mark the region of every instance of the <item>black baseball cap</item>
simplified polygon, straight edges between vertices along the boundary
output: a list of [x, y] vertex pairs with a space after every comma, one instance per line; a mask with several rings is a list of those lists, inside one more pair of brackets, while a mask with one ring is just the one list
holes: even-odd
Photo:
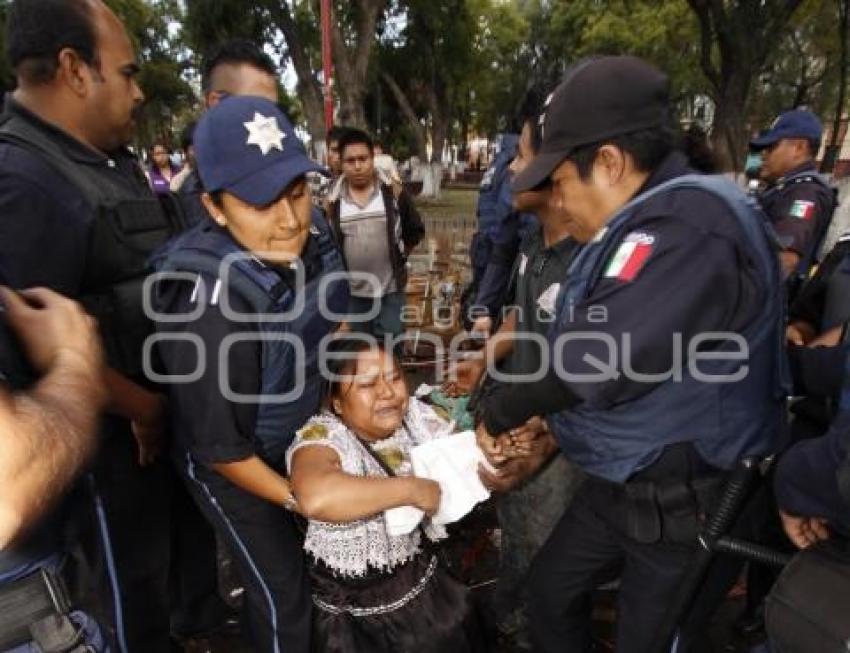
[[529, 166], [514, 179], [513, 191], [523, 192], [534, 188], [545, 182], [555, 169], [572, 153], [583, 146], [626, 134], [667, 124], [670, 119], [669, 84], [667, 76], [649, 63], [632, 56], [603, 56], [584, 60], [572, 66], [549, 99], [543, 122], [543, 138], [540, 150]]

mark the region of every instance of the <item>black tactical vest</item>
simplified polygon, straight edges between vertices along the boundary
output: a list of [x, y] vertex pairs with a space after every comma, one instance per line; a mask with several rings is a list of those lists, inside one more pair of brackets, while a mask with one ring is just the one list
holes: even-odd
[[152, 322], [145, 315], [142, 296], [144, 280], [148, 272], [147, 259], [154, 250], [186, 226], [179, 202], [172, 196], [140, 195], [94, 168], [74, 162], [48, 135], [22, 118], [8, 113], [0, 124], [0, 141], [14, 144], [39, 155], [78, 190], [93, 212], [93, 220], [81, 294], [77, 298], [98, 321], [110, 366], [134, 380], [142, 377], [142, 350], [145, 339], [153, 332]]

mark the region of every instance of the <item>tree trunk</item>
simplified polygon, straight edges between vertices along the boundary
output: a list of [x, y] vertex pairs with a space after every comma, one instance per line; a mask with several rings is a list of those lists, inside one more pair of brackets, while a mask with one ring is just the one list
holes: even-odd
[[347, 44], [337, 17], [339, 12], [334, 11], [334, 20], [332, 20], [332, 41], [337, 77], [336, 89], [340, 100], [339, 123], [365, 129], [367, 125], [364, 102], [367, 92], [367, 78], [372, 46], [375, 41], [375, 32], [378, 19], [386, 4], [386, 0], [356, 0], [358, 12], [353, 43]]
[[745, 156], [749, 146], [749, 141], [746, 123], [746, 107], [750, 84], [748, 75], [741, 73], [734, 78], [728, 80], [716, 99], [716, 105], [714, 119], [714, 128], [712, 134], [712, 143], [722, 169], [740, 172], [743, 168]]
[[406, 119], [410, 127], [414, 137], [417, 155], [423, 163], [427, 163], [427, 132], [424, 125], [422, 125], [406, 95], [392, 76], [385, 71], [381, 71], [380, 76], [390, 89], [395, 100]]
[[314, 75], [309, 56], [297, 28], [289, 6], [286, 2], [274, 2], [270, 4], [272, 18], [283, 34], [287, 45], [287, 49], [298, 79], [297, 88], [298, 95], [303, 105], [310, 135], [314, 143], [323, 142], [326, 136], [325, 128], [322, 90], [317, 79]]
[[841, 147], [840, 140], [842, 130], [841, 126], [846, 98], [848, 66], [848, 38], [850, 38], [850, 0], [838, 0], [840, 16], [839, 27], [840, 49], [839, 80], [839, 89], [830, 141], [826, 149], [821, 170], [825, 173], [832, 173], [839, 156]]
[[803, 0], [773, 0], [763, 3], [752, 0], [686, 0], [699, 21], [701, 68], [714, 88], [713, 98], [716, 108], [712, 139], [717, 149], [717, 155], [724, 169], [738, 171], [742, 165], [747, 146], [747, 111], [752, 82], [762, 70], [775, 43], [776, 36], [786, 30], [791, 17]]

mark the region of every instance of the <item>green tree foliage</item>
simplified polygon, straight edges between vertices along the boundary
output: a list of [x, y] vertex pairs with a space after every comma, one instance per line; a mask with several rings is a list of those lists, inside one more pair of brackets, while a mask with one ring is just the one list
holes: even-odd
[[148, 147], [156, 141], [163, 141], [170, 146], [176, 147], [175, 136], [177, 131], [186, 123], [196, 106], [196, 97], [185, 74], [190, 66], [189, 53], [183, 42], [180, 27], [184, 19], [180, 2], [176, 0], [105, 0], [108, 4], [123, 21], [134, 43], [141, 65], [139, 83], [145, 95], [146, 99], [140, 118], [137, 139], [140, 147]]
[[[710, 96], [716, 107], [713, 139], [730, 167], [740, 163], [748, 138], [781, 110], [804, 104], [830, 122], [839, 111], [842, 74], [839, 0], [448, 0], [333, 0], [334, 89], [339, 121], [375, 129], [398, 150], [439, 155], [441, 142], [463, 145], [469, 134], [493, 135], [511, 127], [511, 119], [531, 86], [554, 87], [568, 65], [587, 55], [629, 53], [648, 59], [670, 74], [674, 96], [684, 116], [695, 99]], [[145, 144], [178, 130], [198, 105], [192, 93], [202, 55], [226, 39], [240, 36], [260, 44], [298, 77], [294, 97], [281, 96], [296, 120], [302, 120], [315, 141], [324, 137], [319, 0], [106, 0], [126, 23], [140, 53], [143, 70], [140, 80], [148, 99], [139, 141]], [[10, 68], [0, 51], [0, 85], [9, 86]], [[0, 0], [0, 28], [10, 1]]]

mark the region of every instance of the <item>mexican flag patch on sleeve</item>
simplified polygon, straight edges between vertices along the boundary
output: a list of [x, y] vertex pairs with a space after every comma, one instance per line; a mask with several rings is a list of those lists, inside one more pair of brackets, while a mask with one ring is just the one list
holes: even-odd
[[604, 273], [604, 278], [614, 278], [624, 282], [631, 282], [637, 277], [652, 253], [655, 245], [655, 236], [643, 232], [632, 232], [626, 236], [610, 261]]
[[790, 211], [790, 216], [808, 221], [814, 217], [815, 207], [815, 202], [804, 200], [795, 200], [791, 206]]

